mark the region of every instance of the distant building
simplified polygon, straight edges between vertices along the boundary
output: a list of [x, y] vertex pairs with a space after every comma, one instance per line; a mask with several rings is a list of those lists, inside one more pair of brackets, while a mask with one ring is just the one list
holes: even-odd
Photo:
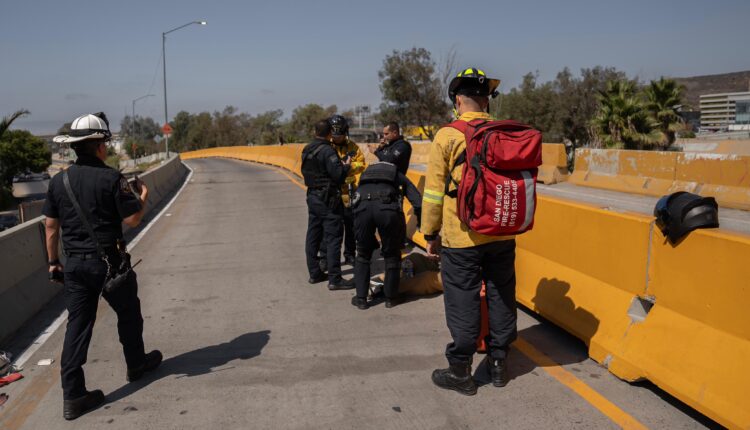
[[706, 94], [700, 96], [700, 117], [701, 131], [735, 131], [750, 130], [750, 92], [736, 92], [732, 93]]

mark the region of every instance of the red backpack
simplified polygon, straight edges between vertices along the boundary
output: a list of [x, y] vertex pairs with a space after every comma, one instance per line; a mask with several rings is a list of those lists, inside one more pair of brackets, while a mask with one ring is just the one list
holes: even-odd
[[[445, 186], [445, 194], [451, 197], [457, 198], [457, 210], [459, 218], [473, 231], [481, 234], [493, 236], [516, 235], [532, 229], [536, 203], [536, 181], [539, 167], [542, 163], [542, 136], [541, 132], [521, 123], [509, 120], [493, 121], [479, 119], [469, 122], [455, 121], [447, 125], [464, 133], [466, 140], [466, 148], [451, 167]], [[460, 183], [456, 183], [452, 177], [453, 168], [463, 163], [467, 163], [463, 171]], [[449, 191], [450, 182], [456, 184], [457, 189]]]

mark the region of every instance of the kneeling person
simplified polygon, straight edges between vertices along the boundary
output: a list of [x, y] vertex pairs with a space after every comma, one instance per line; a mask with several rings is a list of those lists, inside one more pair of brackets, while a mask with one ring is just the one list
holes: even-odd
[[419, 223], [421, 215], [421, 198], [419, 192], [406, 176], [399, 172], [393, 163], [379, 162], [369, 166], [361, 176], [353, 207], [354, 223], [357, 251], [354, 274], [356, 293], [351, 303], [361, 309], [366, 309], [368, 305], [366, 300], [369, 288], [370, 274], [370, 262], [373, 251], [379, 246], [375, 235], [376, 229], [382, 242], [382, 252], [385, 262], [384, 292], [386, 299], [386, 307], [391, 308], [395, 303], [398, 293], [401, 264], [401, 246], [406, 228], [401, 202], [399, 186], [403, 186], [407, 198], [413, 207]]

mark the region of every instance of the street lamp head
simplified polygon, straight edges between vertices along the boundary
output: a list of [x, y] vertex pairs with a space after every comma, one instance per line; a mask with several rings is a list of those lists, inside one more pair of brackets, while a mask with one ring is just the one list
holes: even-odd
[[204, 25], [204, 26], [207, 25], [207, 21], [196, 21], [197, 24]]

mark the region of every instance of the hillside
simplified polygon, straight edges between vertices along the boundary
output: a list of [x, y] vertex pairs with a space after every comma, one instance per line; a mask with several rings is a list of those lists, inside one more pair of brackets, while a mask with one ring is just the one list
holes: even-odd
[[723, 74], [708, 75], [680, 78], [675, 78], [678, 82], [686, 87], [686, 100], [688, 105], [695, 110], [699, 110], [699, 95], [704, 94], [750, 91], [750, 71], [743, 71]]

